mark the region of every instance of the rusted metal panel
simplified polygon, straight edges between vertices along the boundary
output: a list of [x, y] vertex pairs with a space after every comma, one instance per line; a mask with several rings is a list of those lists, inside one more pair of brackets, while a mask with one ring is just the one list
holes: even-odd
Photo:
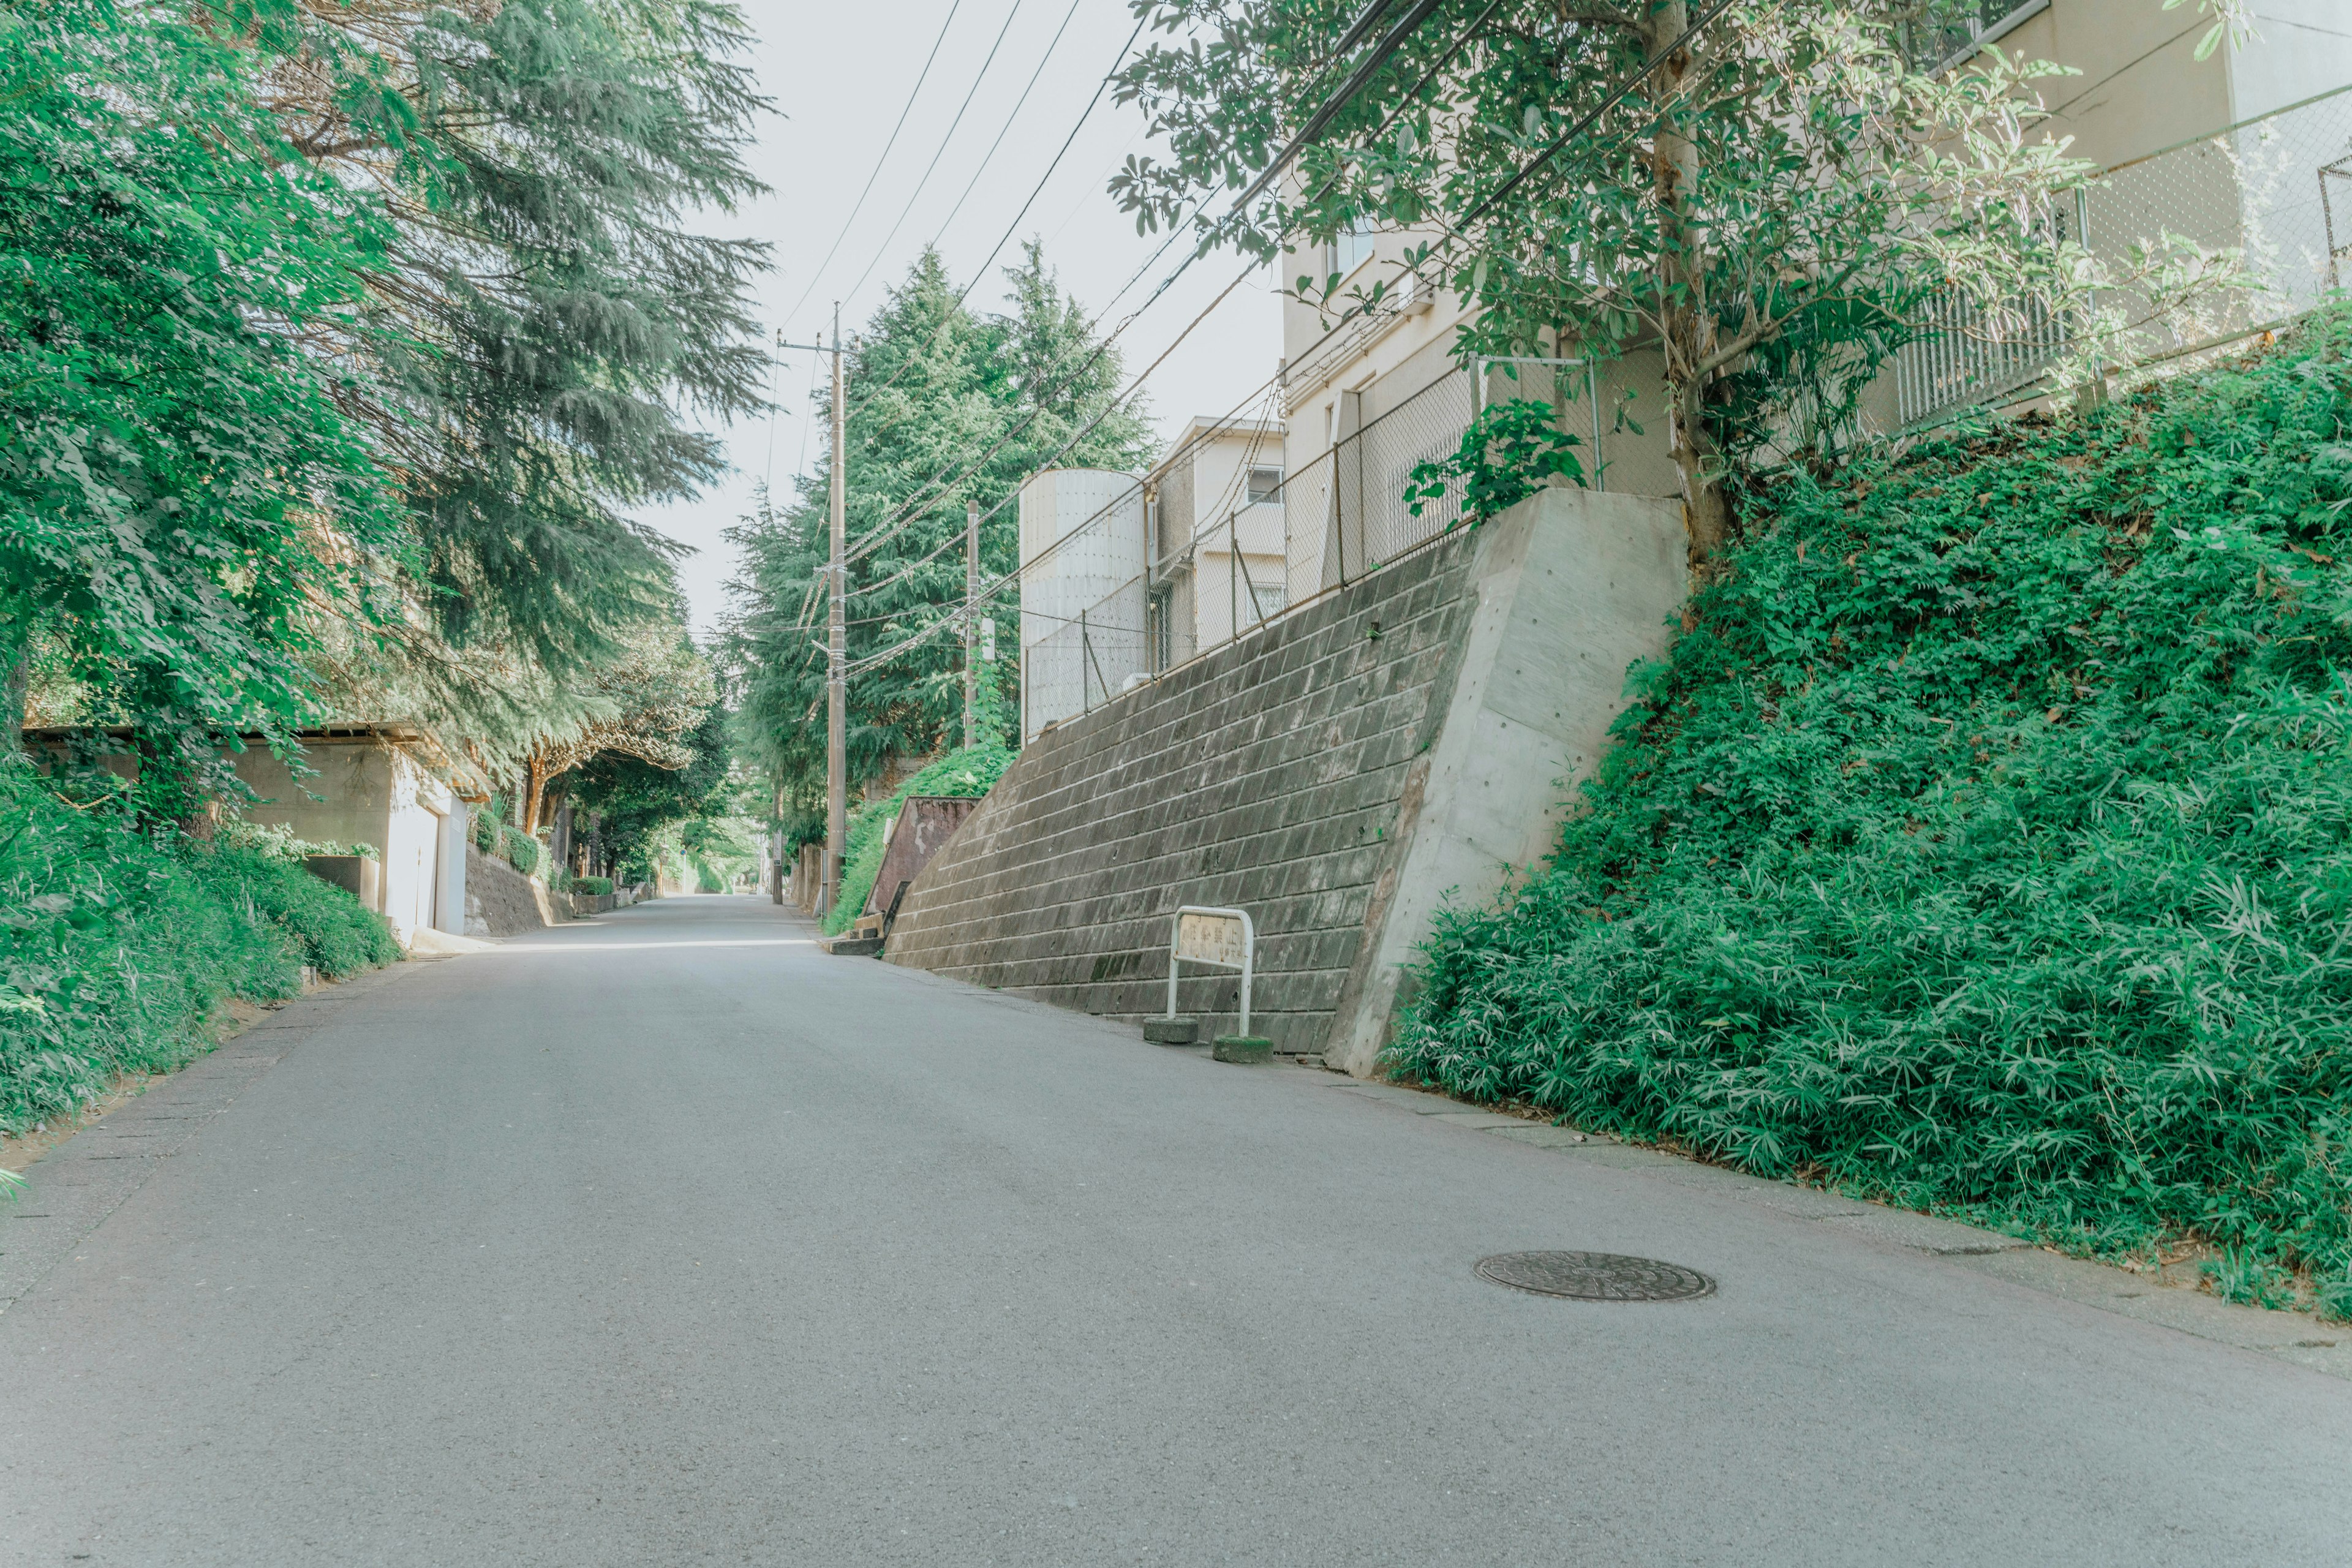
[[865, 906], [865, 913], [877, 914], [883, 912], [901, 882], [911, 882], [933, 856], [948, 841], [981, 802], [976, 797], [908, 796], [888, 833], [884, 858]]

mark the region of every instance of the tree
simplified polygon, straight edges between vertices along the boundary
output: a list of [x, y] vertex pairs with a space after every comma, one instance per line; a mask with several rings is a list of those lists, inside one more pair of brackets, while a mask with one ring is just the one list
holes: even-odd
[[625, 757], [668, 773], [687, 769], [699, 755], [690, 739], [704, 727], [713, 710], [716, 697], [710, 668], [678, 625], [639, 627], [625, 634], [619, 655], [595, 668], [589, 678], [587, 710], [570, 722], [535, 736], [524, 759], [519, 826], [526, 833], [537, 833], [551, 783], [594, 757]]
[[[850, 541], [884, 540], [850, 568], [846, 644], [853, 661], [907, 643], [961, 606], [967, 500], [995, 514], [982, 529], [982, 574], [991, 581], [1018, 570], [1017, 521], [1007, 500], [1045, 461], [1128, 468], [1149, 454], [1149, 426], [1137, 408], [1114, 405], [1123, 371], [1115, 352], [1097, 357], [1094, 324], [1063, 291], [1034, 243], [1006, 273], [1007, 311], [982, 320], [964, 310], [938, 255], [928, 250], [867, 324], [852, 362], [846, 440]], [[829, 551], [828, 469], [821, 465], [782, 509], [762, 495], [757, 511], [730, 535], [745, 554], [721, 655], [747, 754], [772, 777], [781, 806], [806, 806], [824, 798], [824, 603], [815, 584]], [[928, 756], [961, 742], [961, 641], [944, 632], [860, 672], [849, 687], [847, 756], [853, 787], [878, 779], [898, 760]], [[1011, 660], [992, 667], [1000, 683], [1014, 679]], [[999, 616], [1017, 612], [1010, 596], [995, 600]]]
[[[285, 50], [268, 79], [268, 104], [302, 157], [345, 184], [379, 193], [392, 229], [383, 266], [371, 273], [371, 331], [346, 345], [375, 372], [375, 387], [352, 411], [373, 424], [400, 470], [423, 550], [417, 593], [430, 629], [460, 649], [488, 645], [538, 663], [557, 678], [604, 659], [628, 626], [669, 617], [671, 543], [622, 510], [649, 500], [690, 495], [725, 468], [718, 440], [684, 424], [689, 408], [725, 417], [756, 409], [766, 365], [744, 298], [767, 247], [694, 233], [690, 217], [760, 191], [740, 156], [761, 102], [751, 89], [740, 13], [719, 0], [516, 0], [450, 6], [425, 0], [268, 0], [222, 12]], [[470, 683], [471, 664], [417, 646], [411, 678], [434, 691], [449, 717], [501, 722], [499, 692]]]
[[58, 0], [36, 9], [0, 10], [0, 393], [11, 435], [0, 453], [0, 668], [10, 672], [5, 744], [15, 747], [27, 668], [35, 658], [81, 689], [89, 721], [131, 727], [149, 811], [176, 817], [226, 780], [215, 737], [256, 731], [279, 747], [315, 711], [306, 659], [335, 622], [381, 626], [395, 609], [386, 581], [404, 559], [404, 531], [371, 429], [348, 411], [364, 389], [348, 369], [309, 351], [313, 341], [354, 333], [363, 276], [384, 268], [391, 237], [373, 203], [295, 159], [252, 93], [264, 58], [166, 6], [128, 10], [109, 0]]
[[[1871, 379], [1918, 332], [1921, 306], [1943, 289], [1959, 289], [2000, 324], [2029, 310], [2067, 310], [2086, 279], [2084, 257], [2057, 231], [2051, 194], [2086, 172], [2034, 128], [2042, 116], [2030, 84], [2053, 70], [1988, 50], [1969, 68], [1929, 76], [1906, 59], [1887, 6], [1864, 0], [1737, 0], [1703, 26], [1694, 0], [1447, 0], [1349, 100], [1299, 162], [1294, 183], [1235, 216], [1197, 216], [1215, 190], [1241, 186], [1355, 62], [1330, 57], [1356, 0], [1167, 0], [1152, 8], [1177, 38], [1143, 52], [1121, 75], [1171, 148], [1166, 159], [1131, 160], [1113, 189], [1149, 222], [1197, 221], [1206, 236], [1266, 256], [1293, 236], [1320, 238], [1367, 223], [1429, 233], [1405, 267], [1474, 307], [1458, 337], [1464, 353], [1578, 353], [1605, 360], [1644, 347], [1663, 353], [1671, 450], [1682, 477], [1694, 565], [1710, 561], [1729, 526], [1726, 483], [1734, 460], [1769, 447], [1827, 461]], [[1296, 292], [1332, 310], [1376, 306], [1392, 279], [1339, 297], [1338, 279], [1302, 276]]]
[[683, 767], [667, 768], [621, 752], [604, 752], [583, 763], [571, 777], [571, 795], [576, 809], [586, 816], [591, 858], [607, 875], [621, 875], [633, 866], [649, 866], [658, 840], [675, 825], [729, 816], [734, 805], [728, 714], [714, 705], [694, 729], [678, 738], [689, 757]]

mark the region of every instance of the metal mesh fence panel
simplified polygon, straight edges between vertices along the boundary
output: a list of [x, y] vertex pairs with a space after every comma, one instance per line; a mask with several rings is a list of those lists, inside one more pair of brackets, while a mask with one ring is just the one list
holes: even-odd
[[[2075, 232], [2116, 284], [2093, 298], [2094, 308], [2118, 317], [2132, 332], [2131, 357], [2141, 362], [2229, 339], [2309, 309], [2341, 280], [2343, 262], [2352, 247], [2352, 90], [2348, 88], [2116, 167], [2095, 180], [2054, 216], [2062, 235]], [[1955, 295], [1930, 308], [1927, 337], [1905, 348], [1895, 367], [1900, 420], [1909, 427], [1972, 405], [2000, 398], [2033, 384], [2073, 343], [2072, 323], [2024, 308], [1994, 321]], [[2214, 278], [2236, 271], [2235, 284], [2182, 290], [2182, 278], [2201, 268]]]
[[1422, 462], [1438, 462], [1455, 454], [1471, 415], [1471, 383], [1467, 373], [1457, 370], [1442, 376], [1366, 425], [1349, 439], [1360, 525], [1353, 531], [1358, 551], [1355, 564], [1358, 573], [1394, 559], [1442, 535], [1463, 519], [1462, 482], [1450, 479], [1439, 497], [1421, 502], [1417, 513], [1407, 495], [1413, 469]]
[[[1454, 479], [1416, 514], [1404, 494], [1415, 466], [1455, 453], [1470, 416], [1470, 381], [1457, 369], [1412, 392], [1373, 417], [1268, 495], [1237, 479], [1219, 516], [1199, 520], [1199, 531], [1187, 539], [1171, 520], [1194, 517], [1193, 465], [1178, 461], [1162, 474], [1158, 495], [1159, 537], [1132, 547], [1132, 571], [1108, 591], [1053, 616], [1024, 602], [1024, 625], [1045, 625], [1023, 635], [1024, 739], [1112, 700], [1141, 681], [1254, 631], [1289, 608], [1437, 540], [1463, 520], [1462, 485]], [[1108, 507], [1055, 543], [1051, 556], [1099, 563], [1118, 553], [1119, 519]], [[1024, 563], [1024, 583], [1055, 570], [1049, 559]], [[1300, 548], [1316, 538], [1325, 541], [1321, 551]]]

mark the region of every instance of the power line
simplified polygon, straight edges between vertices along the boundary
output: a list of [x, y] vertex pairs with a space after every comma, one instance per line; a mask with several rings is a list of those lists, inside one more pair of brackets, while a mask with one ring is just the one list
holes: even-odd
[[1102, 95], [1142, 32], [1150, 16], [1148, 12], [1140, 17], [1110, 68], [1097, 83], [1096, 90], [1065, 141], [1018, 211], [957, 300], [960, 306], [980, 278], [984, 276], [1059, 166], [1081, 130], [1101, 100]]
[[1658, 66], [1680, 51], [1710, 22], [1729, 7], [1733, 0], [1712, 0], [1675, 39], [1617, 85], [1595, 108], [1579, 120], [1464, 216], [1449, 226], [1460, 234], [1571, 142], [1588, 132], [1601, 117], [1633, 91]]
[[[1336, 90], [1328, 95], [1286, 147], [1234, 201], [1228, 216], [1235, 216], [1280, 175], [1283, 169], [1295, 155], [1316, 140], [1347, 102], [1444, 0], [1417, 0], [1411, 10], [1381, 40]], [[1356, 37], [1372, 19], [1368, 13], [1349, 33]]]
[[[956, 297], [955, 308], [961, 309], [980, 279], [983, 278], [1037, 197], [1043, 191], [1095, 109], [1098, 106], [1103, 89], [1107, 87], [1144, 28], [1145, 19], [1140, 19], [1114, 60], [1111, 68], [1097, 83], [1096, 91], [1078, 119], [1019, 211], [985, 258]], [[882, 384], [865, 395], [870, 397], [887, 391], [906, 371], [916, 356], [910, 356]], [[944, 319], [939, 331], [935, 335], [931, 346], [935, 349], [948, 324]], [[968, 185], [965, 194], [967, 198], [978, 177], [976, 173], [971, 185]], [[964, 198], [959, 198], [959, 207]], [[1011, 122], [1008, 119], [1007, 130]]]
[[946, 151], [999, 51], [1024, 0], [1014, 0], [968, 92], [900, 213], [860, 277], [845, 290], [845, 297], [854, 299], [887, 251], [890, 244], [912, 210]]
[[841, 229], [799, 299], [785, 315], [786, 323], [795, 317], [845, 239], [906, 122], [962, 2], [952, 0], [945, 20], [896, 124]]
[[[1729, 6], [1731, 0], [1714, 0], [1711, 4], [1668, 46], [1618, 84], [1597, 108], [1580, 120], [1577, 124], [1548, 146], [1545, 150], [1512, 176], [1505, 185], [1490, 195], [1460, 222], [1467, 225], [1554, 155], [1574, 137], [1589, 130], [1600, 118], [1629, 94], [1662, 63], [1682, 48], [1707, 24]], [[1414, 100], [1429, 82], [1467, 43], [1480, 26], [1498, 9], [1502, 0], [1492, 0], [1488, 5], [1439, 60], [1430, 68], [1373, 133], [1375, 138], [1383, 133], [1399, 113]], [[1143, 381], [1206, 317], [1208, 310], [1204, 310], [1191, 322], [1171, 345], [1116, 398], [1085, 427], [1071, 437], [1053, 457], [1059, 458], [1106, 417], [1110, 411], [1139, 390]], [[889, 648], [881, 650], [855, 661], [849, 668], [848, 673], [856, 673], [873, 667], [920, 645], [968, 611], [951, 611], [921, 632]], [[1143, 480], [1139, 479], [1128, 491], [1124, 491], [1048, 547], [1037, 559], [1041, 559], [1049, 554], [1065, 541], [1076, 535], [1116, 505], [1124, 500], [1129, 493], [1142, 487]], [[1352, 308], [1313, 345], [1304, 352], [1308, 353], [1327, 342], [1363, 308]], [[1018, 582], [1017, 573], [998, 582], [986, 595], [971, 602], [971, 609], [976, 610], [979, 605], [992, 600], [1010, 584]], [[1401, 33], [1406, 25], [1401, 22], [1399, 26], [1383, 38], [1381, 47], [1391, 52], [1402, 42]], [[1202, 252], [1197, 249], [1154, 293], [1155, 300]], [[1367, 68], [1378, 62], [1369, 61], [1351, 75], [1347, 91], [1352, 92], [1369, 74]], [[1254, 402], [1267, 384], [1263, 384], [1240, 402], [1225, 418], [1229, 419]], [[1223, 291], [1207, 310], [1213, 310], [1250, 273], [1246, 270]], [[1273, 166], [1254, 184], [1253, 190], [1262, 189], [1270, 177], [1278, 174], [1280, 169]], [[1017, 494], [1002, 501], [982, 517], [983, 521], [992, 517], [1017, 498]], [[1431, 6], [1425, 4], [1416, 5], [1414, 14], [1407, 16], [1406, 22], [1413, 22], [1417, 16], [1425, 17]], [[1336, 173], [1309, 201], [1318, 199], [1337, 180]], [[1284, 159], [1295, 155], [1300, 144], [1295, 138], [1292, 145], [1284, 151]], [[1108, 349], [1110, 340], [1106, 339], [1095, 357], [1098, 357], [1102, 349]], [[1329, 117], [1325, 115], [1322, 121], [1327, 124]], [[1046, 461], [1049, 467], [1054, 458], [1049, 458]], [[1332, 107], [1327, 100], [1326, 108]]]
[[[1384, 36], [1340, 87], [1328, 96], [1310, 118], [1310, 123], [1318, 132], [1327, 128], [1340, 108], [1402, 44], [1442, 0], [1417, 0], [1412, 10]], [[860, 542], [850, 553], [848, 560], [860, 559], [911, 523], [920, 511], [970, 476], [1043, 413], [1042, 397], [1039, 405], [988, 449], [941, 487], [935, 479], [933, 487], [903, 505], [899, 511]], [[1194, 250], [1154, 289], [1153, 293], [1106, 335], [1086, 360], [1060, 384], [1066, 386], [1098, 362], [1121, 334], [1206, 251], [1197, 244]], [[1466, 43], [1477, 26], [1493, 14], [1500, 0], [1495, 0], [1447, 51], [1439, 63], [1423, 76], [1397, 110], [1391, 111], [1373, 135], [1382, 134], [1407, 103], [1416, 97], [1439, 69]], [[1282, 167], [1306, 145], [1303, 136], [1292, 141], [1227, 212], [1228, 219], [1236, 215], [1251, 195], [1280, 174]], [[1162, 257], [1178, 237], [1178, 230], [1172, 225], [1170, 236], [1113, 299], [1113, 302]], [[1257, 264], [1254, 264], [1216, 297], [1219, 303], [1255, 270]], [[1197, 318], [1154, 363], [1155, 366], [1200, 323]], [[1318, 197], [1331, 187], [1338, 178], [1336, 172], [1317, 193]], [[1087, 426], [1088, 431], [1099, 424], [1103, 415]], [[1113, 400], [1112, 407], [1120, 400]], [[1069, 450], [1066, 443], [1062, 450]], [[1142, 24], [1139, 21], [1138, 35]]]
[[1083, 0], [1072, 0], [1072, 4], [1044, 54], [1040, 56], [1036, 68], [956, 203], [940, 225], [931, 243], [935, 248], [973, 191], [1030, 96]]

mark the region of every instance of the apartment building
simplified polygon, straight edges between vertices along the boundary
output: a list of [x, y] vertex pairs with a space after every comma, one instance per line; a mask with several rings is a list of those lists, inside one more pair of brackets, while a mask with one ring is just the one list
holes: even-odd
[[1083, 468], [1044, 470], [1025, 482], [1019, 498], [1022, 571], [1021, 649], [1024, 739], [1277, 616], [1288, 604], [1286, 513], [1282, 500], [1284, 426], [1277, 421], [1199, 417], [1188, 422], [1143, 476]]
[[1153, 563], [1150, 601], [1153, 668], [1166, 669], [1281, 612], [1289, 603], [1284, 482], [1284, 427], [1280, 421], [1195, 417], [1176, 436], [1147, 479]]
[[[1680, 485], [1667, 449], [1661, 355], [1643, 347], [1590, 365], [1574, 342], [1511, 360], [1466, 364], [1455, 357], [1463, 301], [1407, 274], [1403, 257], [1430, 235], [1405, 230], [1358, 232], [1287, 253], [1282, 276], [1339, 277], [1339, 297], [1385, 286], [1378, 307], [1341, 320], [1293, 295], [1283, 303], [1279, 420], [1192, 420], [1146, 476], [1061, 469], [1034, 477], [1022, 495], [1024, 735], [1088, 709], [1437, 537], [1461, 518], [1459, 494], [1409, 499], [1415, 466], [1452, 455], [1478, 409], [1496, 399], [1544, 398], [1580, 438], [1591, 481], [1602, 489], [1667, 495]], [[2210, 18], [2153, 0], [1942, 0], [1903, 39], [1922, 69], [1955, 68], [1988, 45], [2062, 64], [2075, 73], [2042, 83], [2053, 131], [2106, 173], [2051, 214], [2054, 226], [2105, 258], [2178, 237], [2214, 253], [2242, 254], [2258, 283], [2219, 310], [2167, 323], [2154, 349], [2206, 347], [2308, 307], [2352, 264], [2352, 0], [2262, 0], [2254, 39], [2195, 58]], [[1886, 433], [1924, 426], [1970, 405], [2023, 395], [2068, 346], [2073, 322], [2045, 317], [1989, 331], [1957, 297], [1934, 308], [1934, 336], [1904, 351], [1865, 398], [1864, 418]]]
[[[2199, 61], [2194, 54], [2211, 20], [2186, 5], [2167, 12], [2158, 0], [1948, 0], [1905, 39], [1923, 68], [1952, 68], [1989, 44], [2079, 72], [2042, 84], [2054, 133], [2073, 138], [2073, 152], [2116, 174], [2057, 219], [2099, 251], [2182, 235], [2210, 249], [2257, 252], [2276, 277], [2271, 309], [2315, 302], [2333, 258], [2352, 261], [2352, 94], [2297, 110], [2315, 97], [2352, 86], [2352, 6], [2344, 0], [2263, 0], [2256, 38]], [[1607, 489], [1664, 494], [1679, 485], [1666, 451], [1660, 356], [1638, 349], [1601, 368], [1569, 363], [1459, 363], [1453, 346], [1465, 307], [1451, 292], [1417, 286], [1403, 273], [1402, 256], [1431, 235], [1407, 230], [1350, 234], [1286, 254], [1284, 277], [1339, 275], [1341, 296], [1381, 280], [1396, 296], [1373, 312], [1339, 322], [1295, 296], [1283, 308], [1290, 596], [1295, 603], [1441, 532], [1454, 519], [1448, 499], [1413, 514], [1402, 493], [1414, 464], [1449, 453], [1486, 400], [1533, 396], [1559, 402]], [[1912, 350], [1884, 379], [1866, 413], [1878, 428], [1895, 430], [2031, 383], [2064, 345], [2064, 324], [2046, 322], [2014, 343], [1983, 345], [1957, 329], [1948, 342]], [[1576, 362], [1572, 342], [1538, 357]], [[1618, 425], [1621, 406], [1641, 432]]]

